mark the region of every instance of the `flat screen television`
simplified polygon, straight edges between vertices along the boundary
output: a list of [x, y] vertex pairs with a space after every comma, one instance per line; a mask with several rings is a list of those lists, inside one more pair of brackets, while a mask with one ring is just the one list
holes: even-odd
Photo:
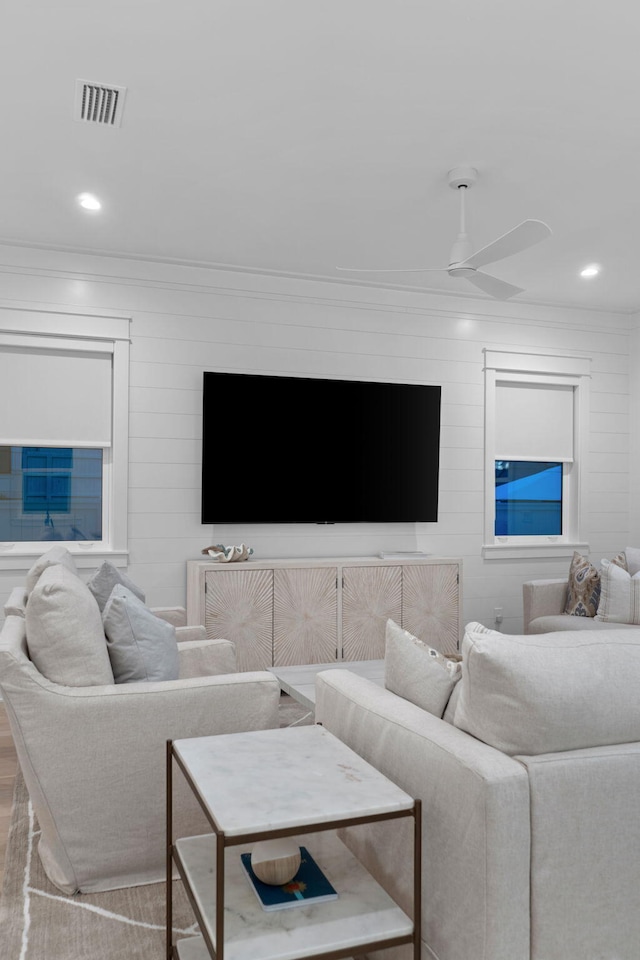
[[[201, 516], [202, 524], [255, 523], [424, 522], [437, 521], [439, 468], [441, 386], [431, 385], [233, 373], [205, 371], [203, 383], [202, 503]], [[317, 521], [300, 521], [303, 515], [325, 518]], [[239, 519], [253, 515], [258, 520]]]

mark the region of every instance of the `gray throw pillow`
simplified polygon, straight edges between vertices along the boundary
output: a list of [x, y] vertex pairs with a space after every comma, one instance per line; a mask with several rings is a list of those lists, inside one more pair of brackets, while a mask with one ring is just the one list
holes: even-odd
[[114, 587], [118, 585], [125, 586], [144, 603], [146, 598], [144, 592], [125, 574], [117, 568], [109, 561], [104, 561], [91, 578], [87, 581], [87, 585], [97, 600], [99, 608], [103, 612], [106, 604], [110, 597]]
[[385, 647], [385, 687], [394, 693], [438, 717], [442, 716], [455, 685], [460, 677], [460, 663], [448, 660], [441, 653], [403, 629], [390, 618], [386, 624]]
[[179, 678], [179, 658], [175, 626], [154, 615], [134, 593], [125, 586], [119, 584], [114, 587], [104, 609], [102, 618], [110, 661], [116, 683], [126, 683], [140, 681], [152, 681], [175, 680]]

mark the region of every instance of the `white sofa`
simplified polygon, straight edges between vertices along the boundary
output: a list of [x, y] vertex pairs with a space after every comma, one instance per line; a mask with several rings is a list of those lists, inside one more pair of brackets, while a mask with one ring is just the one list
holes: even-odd
[[571, 615], [564, 612], [567, 598], [567, 578], [562, 578], [532, 580], [523, 583], [523, 617], [525, 634], [542, 634], [557, 631], [596, 631], [605, 629], [640, 630], [637, 625], [613, 622], [604, 623], [597, 618]]
[[[165, 880], [166, 863], [165, 778], [167, 740], [278, 727], [279, 684], [271, 672], [236, 672], [235, 647], [230, 641], [207, 639], [203, 627], [176, 627], [179, 678], [117, 683], [102, 676], [90, 682], [63, 681], [60, 671], [67, 668], [70, 649], [84, 671], [91, 662], [90, 635], [95, 619], [87, 587], [81, 592], [92, 622], [82, 629], [82, 602], [67, 610], [72, 622], [67, 636], [57, 636], [54, 661], [43, 659], [57, 675], [53, 679], [41, 672], [30, 654], [30, 631], [35, 624], [28, 605], [35, 603], [36, 589], [25, 602], [24, 588], [15, 589], [5, 609], [5, 620], [0, 635], [0, 692], [5, 705], [21, 769], [40, 828], [38, 853], [50, 881], [64, 893], [87, 893]], [[208, 830], [202, 811], [181, 779], [177, 778], [174, 808], [178, 834], [187, 835]], [[183, 609], [160, 610], [163, 621], [183, 621]], [[73, 575], [54, 565], [49, 570], [63, 587]]]
[[628, 546], [612, 559], [603, 558], [598, 564], [574, 551], [567, 578], [539, 579], [523, 582], [523, 617], [525, 634], [541, 634], [560, 630], [589, 631], [604, 629], [637, 629], [639, 618], [637, 612], [640, 606], [640, 548]]
[[[411, 795], [423, 800], [422, 958], [428, 960], [637, 960], [640, 950], [640, 817], [637, 810], [640, 793], [640, 628], [515, 637], [466, 631], [462, 646], [462, 676], [444, 713], [454, 719], [451, 723], [345, 669], [320, 672], [316, 682], [316, 719]], [[347, 842], [407, 910], [411, 904], [410, 838], [395, 824], [375, 824], [348, 831]], [[410, 957], [404, 947], [376, 953], [376, 960]]]

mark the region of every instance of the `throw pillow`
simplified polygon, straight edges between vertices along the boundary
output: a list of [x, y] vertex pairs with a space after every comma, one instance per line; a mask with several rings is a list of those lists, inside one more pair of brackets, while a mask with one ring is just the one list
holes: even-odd
[[625, 553], [627, 564], [627, 569], [631, 576], [633, 576], [640, 571], [640, 548], [627, 546], [625, 549]]
[[[461, 686], [459, 682], [456, 682], [441, 719], [453, 725], [456, 708], [459, 697]], [[478, 622], [471, 622], [466, 625], [465, 630], [479, 634], [502, 636], [500, 632], [487, 627]], [[459, 680], [462, 676], [462, 668], [457, 676]]]
[[125, 574], [117, 568], [109, 561], [104, 561], [100, 567], [86, 583], [96, 599], [100, 610], [104, 611], [105, 606], [110, 597], [114, 587], [118, 585], [125, 586], [144, 603], [146, 598], [142, 590]]
[[454, 725], [506, 754], [528, 756], [636, 741], [640, 736], [640, 712], [637, 708], [637, 693], [640, 683], [640, 644], [624, 630], [607, 630], [603, 627], [597, 634], [589, 631], [559, 631], [549, 634], [519, 636], [465, 631], [462, 647], [464, 669], [460, 683]]
[[61, 564], [77, 576], [78, 572], [74, 558], [67, 548], [60, 545], [56, 545], [51, 548], [35, 561], [28, 572], [26, 578], [25, 588], [27, 596], [31, 593], [43, 571], [49, 566]]
[[122, 584], [114, 587], [104, 609], [102, 619], [107, 642], [107, 648], [116, 684], [140, 681], [158, 681], [179, 679], [179, 658], [175, 626], [151, 613], [138, 596]]
[[30, 595], [25, 612], [25, 623], [29, 656], [40, 673], [53, 682], [67, 686], [86, 686], [113, 684], [114, 680], [111, 668], [99, 609], [94, 597], [81, 579], [62, 564], [49, 565], [44, 569]]
[[448, 660], [441, 653], [403, 629], [390, 618], [386, 623], [385, 646], [385, 687], [394, 693], [438, 717], [442, 716], [453, 689], [460, 676], [461, 667], [460, 663]]
[[586, 617], [594, 617], [597, 611], [600, 595], [600, 575], [598, 569], [585, 557], [575, 551], [570, 566], [567, 589], [567, 598], [564, 612], [571, 615]]
[[605, 622], [613, 622], [629, 624], [640, 624], [640, 570], [632, 576], [629, 572], [613, 562], [603, 559], [601, 577], [601, 596], [596, 619]]

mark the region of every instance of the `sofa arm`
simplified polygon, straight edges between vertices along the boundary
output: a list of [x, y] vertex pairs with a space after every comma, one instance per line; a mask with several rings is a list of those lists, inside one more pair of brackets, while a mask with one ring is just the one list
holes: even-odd
[[[194, 677], [213, 676], [236, 673], [237, 667], [235, 643], [224, 639], [189, 639], [183, 640], [179, 637], [178, 647], [180, 667], [179, 676], [181, 680]], [[205, 629], [185, 627], [177, 630], [177, 634], [187, 631]]]
[[[493, 960], [529, 960], [529, 870], [530, 820], [528, 778], [520, 763], [376, 684], [341, 668], [320, 672], [316, 679], [316, 719], [410, 795], [422, 799], [423, 830], [422, 940], [426, 943], [421, 955], [433, 957], [489, 957]], [[350, 829], [345, 837], [357, 856], [405, 910], [411, 909], [411, 870], [397, 870], [398, 862], [410, 862], [410, 837], [397, 822]]]
[[187, 622], [186, 608], [179, 606], [174, 607], [158, 607], [150, 608], [152, 613], [177, 627], [185, 626]]
[[4, 606], [4, 613], [5, 617], [10, 616], [18, 616], [24, 618], [26, 609], [27, 595], [24, 587], [14, 587], [11, 591], [7, 601]]
[[528, 634], [531, 621], [542, 616], [558, 615], [564, 613], [567, 599], [567, 578], [558, 579], [542, 579], [523, 582], [523, 610], [524, 634]]
[[206, 631], [203, 625], [191, 625], [189, 626], [176, 626], [176, 638], [179, 643], [187, 641], [203, 641], [207, 639]]

